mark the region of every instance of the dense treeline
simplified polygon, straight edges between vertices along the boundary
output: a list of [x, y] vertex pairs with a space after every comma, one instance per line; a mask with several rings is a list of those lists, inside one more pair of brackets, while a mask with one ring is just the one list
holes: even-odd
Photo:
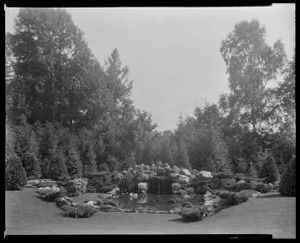
[[[196, 107], [193, 117], [179, 117], [178, 128], [174, 131], [157, 132], [150, 114], [135, 107], [130, 97], [133, 84], [128, 78], [129, 70], [128, 66], [123, 66], [117, 49], [113, 50], [102, 67], [85, 42], [83, 32], [74, 24], [70, 15], [64, 9], [20, 9], [15, 24], [15, 34], [6, 34], [6, 166], [19, 158], [28, 178], [46, 178], [59, 179], [69, 177], [81, 177], [93, 172], [120, 170], [142, 163], [150, 165], [158, 161], [188, 168], [195, 168], [200, 170], [237, 172], [264, 177], [263, 170], [265, 163], [274, 168], [275, 173], [282, 173], [295, 152], [295, 57], [290, 62], [286, 58], [283, 45], [279, 40], [272, 48], [266, 44], [264, 39], [265, 29], [260, 27], [257, 21], [239, 23], [221, 44], [220, 52], [224, 59], [229, 77], [230, 94], [221, 94], [218, 104], [206, 104], [202, 107]], [[284, 77], [274, 89], [266, 85], [277, 77]]]

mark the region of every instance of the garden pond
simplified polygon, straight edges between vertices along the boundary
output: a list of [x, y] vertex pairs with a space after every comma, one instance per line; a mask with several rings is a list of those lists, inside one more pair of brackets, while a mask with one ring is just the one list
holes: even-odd
[[196, 194], [192, 195], [188, 198], [183, 198], [182, 196], [169, 194], [149, 194], [144, 195], [140, 195], [135, 199], [131, 200], [128, 194], [122, 194], [116, 199], [118, 202], [118, 207], [129, 210], [136, 209], [142, 209], [154, 211], [169, 211], [181, 207], [183, 202], [189, 202], [195, 206], [199, 206], [203, 204], [204, 200], [203, 195]]

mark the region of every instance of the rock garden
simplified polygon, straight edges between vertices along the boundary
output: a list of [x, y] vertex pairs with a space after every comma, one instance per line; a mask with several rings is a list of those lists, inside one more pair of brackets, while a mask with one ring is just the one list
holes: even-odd
[[216, 173], [212, 173], [208, 171], [198, 171], [194, 169], [190, 170], [182, 167], [172, 166], [158, 162], [150, 166], [142, 164], [121, 172], [117, 171], [111, 172], [101, 172], [90, 174], [85, 178], [80, 178], [69, 180], [59, 181], [55, 181], [48, 179], [39, 179], [27, 181], [26, 187], [33, 187], [37, 188], [37, 192], [42, 200], [54, 202], [63, 212], [66, 216], [78, 218], [90, 217], [98, 211], [106, 212], [141, 213], [151, 213], [180, 214], [183, 220], [192, 221], [196, 221], [203, 220], [224, 208], [242, 203], [248, 200], [249, 197], [259, 197], [261, 193], [266, 193], [274, 190], [278, 190], [279, 184], [264, 183], [264, 179], [249, 178], [241, 174], [235, 174], [222, 172]]

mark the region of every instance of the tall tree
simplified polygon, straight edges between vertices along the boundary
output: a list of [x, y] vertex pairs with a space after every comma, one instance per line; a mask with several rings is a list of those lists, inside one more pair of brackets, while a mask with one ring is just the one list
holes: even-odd
[[86, 105], [89, 97], [93, 97], [99, 82], [92, 77], [93, 70], [97, 64], [84, 39], [83, 32], [78, 29], [74, 24], [70, 15], [64, 9], [47, 9], [28, 8], [20, 10], [15, 23], [15, 34], [11, 36], [12, 49], [15, 60], [15, 64], [14, 68], [15, 76], [9, 87], [12, 91], [14, 113], [15, 119], [22, 113], [30, 123], [37, 121], [61, 121], [67, 126], [82, 120], [87, 111]]
[[220, 51], [227, 67], [227, 72], [229, 75], [229, 82], [230, 94], [221, 96], [220, 105], [227, 113], [231, 123], [239, 123], [251, 130], [255, 133], [260, 125], [267, 121], [276, 110], [276, 106], [272, 105], [270, 91], [267, 85], [270, 81], [276, 79], [276, 76], [282, 68], [285, 62], [286, 56], [282, 42], [278, 40], [271, 48], [265, 41], [265, 28], [260, 26], [257, 20], [250, 21], [252, 22], [243, 21], [235, 25], [234, 31], [228, 34], [227, 38], [222, 41]]

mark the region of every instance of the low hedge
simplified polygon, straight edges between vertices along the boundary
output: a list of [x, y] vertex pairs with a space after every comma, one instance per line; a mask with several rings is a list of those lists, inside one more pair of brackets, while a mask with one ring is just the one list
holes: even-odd
[[262, 193], [266, 193], [270, 192], [273, 188], [271, 185], [262, 183], [258, 183], [258, 185], [257, 183], [254, 189], [259, 192]]
[[185, 221], [191, 222], [200, 221], [204, 219], [206, 215], [206, 213], [197, 208], [193, 208], [189, 209], [186, 208], [182, 210], [182, 219]]
[[88, 218], [94, 215], [97, 211], [92, 205], [84, 205], [80, 204], [75, 206], [66, 205], [61, 207], [61, 208], [64, 212], [64, 213], [67, 217], [80, 218]]
[[245, 183], [236, 184], [233, 189], [234, 191], [239, 192], [239, 191], [253, 189], [254, 187], [255, 186], [250, 183], [245, 182]]

